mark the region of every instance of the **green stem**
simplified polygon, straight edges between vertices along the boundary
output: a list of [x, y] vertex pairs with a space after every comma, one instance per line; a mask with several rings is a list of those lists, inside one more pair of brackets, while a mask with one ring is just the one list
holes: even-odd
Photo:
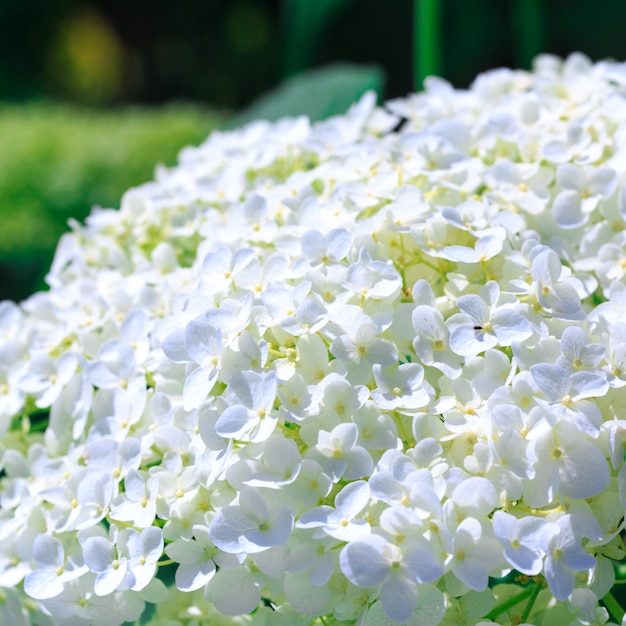
[[535, 588], [540, 586], [535, 584], [535, 585], [526, 588], [515, 596], [512, 597], [498, 605], [487, 615], [487, 618], [492, 620], [519, 603], [528, 597], [532, 596], [535, 592]]
[[512, 0], [512, 31], [516, 63], [520, 68], [530, 69], [534, 57], [540, 53], [547, 51], [548, 44], [545, 3], [541, 0]]
[[610, 591], [602, 599], [602, 601], [612, 616], [618, 624], [621, 624], [623, 619], [626, 613], [625, 611]]
[[414, 87], [417, 91], [422, 88], [424, 79], [430, 75], [441, 75], [441, 10], [443, 0], [414, 0], [414, 46], [413, 50], [414, 56]]
[[412, 438], [407, 431], [403, 422], [401, 414], [395, 413], [395, 421], [397, 426], [400, 432], [401, 438], [406, 445], [410, 447]]
[[540, 584], [535, 584], [529, 599], [522, 614], [522, 623], [526, 623], [531, 611], [534, 604], [542, 588]]

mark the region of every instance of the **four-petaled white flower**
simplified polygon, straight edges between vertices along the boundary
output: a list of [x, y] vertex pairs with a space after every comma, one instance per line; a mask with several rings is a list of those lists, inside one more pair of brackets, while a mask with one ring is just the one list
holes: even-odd
[[373, 534], [365, 538], [351, 542], [340, 553], [340, 563], [342, 571], [353, 584], [362, 587], [370, 587], [381, 585], [381, 598], [385, 611], [390, 618], [396, 621], [406, 621], [417, 606], [419, 587], [416, 583], [427, 583], [438, 579], [443, 573], [443, 569], [438, 561], [434, 550], [426, 540], [416, 542], [403, 549], [385, 540], [382, 536]]
[[314, 508], [303, 514], [295, 525], [299, 528], [320, 528], [326, 535], [342, 541], [350, 541], [370, 533], [370, 525], [364, 520], [354, 519], [369, 502], [370, 490], [366, 482], [356, 481], [349, 484], [340, 491], [335, 498], [335, 508], [326, 505]]
[[265, 550], [273, 546], [283, 545], [288, 539], [291, 533], [293, 525], [293, 515], [287, 507], [280, 507], [271, 511], [256, 488], [250, 487], [245, 487], [241, 490], [239, 504], [226, 507], [220, 510], [213, 519], [210, 526], [210, 536], [215, 545], [227, 553], [233, 554], [244, 553], [254, 553]]

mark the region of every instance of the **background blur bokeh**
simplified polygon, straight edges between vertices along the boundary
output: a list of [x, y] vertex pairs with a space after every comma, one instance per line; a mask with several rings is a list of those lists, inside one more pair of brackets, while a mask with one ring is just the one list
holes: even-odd
[[[0, 298], [21, 299], [44, 285], [43, 278], [58, 239], [71, 216], [82, 220], [94, 205], [116, 207], [124, 190], [150, 179], [157, 163], [172, 165], [181, 146], [200, 143], [213, 128], [241, 123], [252, 117], [307, 113], [316, 119], [342, 110], [368, 87], [377, 89], [381, 98], [402, 96], [412, 90], [413, 0], [204, 0], [161, 3], [145, 0], [0, 0]], [[442, 75], [457, 86], [466, 87], [477, 73], [499, 66], [530, 67], [532, 56], [543, 51], [564, 56], [579, 49], [595, 60], [607, 58], [626, 59], [626, 2], [614, 0], [593, 3], [582, 0], [442, 0]], [[277, 95], [271, 91], [291, 76], [291, 81]]]

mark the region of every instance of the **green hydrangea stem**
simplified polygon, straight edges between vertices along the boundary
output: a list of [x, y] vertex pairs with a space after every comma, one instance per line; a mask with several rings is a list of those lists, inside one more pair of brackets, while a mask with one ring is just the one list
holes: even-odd
[[522, 614], [522, 623], [526, 623], [527, 620], [531, 612], [535, 602], [542, 588], [541, 584], [535, 584], [532, 590], [532, 594], [531, 594]]
[[441, 10], [443, 0], [414, 0], [414, 35], [413, 39], [414, 47], [414, 88], [419, 91], [423, 85], [424, 78], [430, 75], [441, 75]]
[[610, 591], [602, 599], [603, 603], [617, 623], [622, 623], [622, 621], [626, 612]]
[[513, 0], [511, 9], [512, 13], [512, 31], [514, 42], [514, 49], [516, 57], [516, 63], [519, 67], [530, 69], [534, 58], [539, 54], [548, 50], [548, 42], [545, 9], [545, 4], [540, 0]]
[[492, 620], [521, 602], [525, 599], [532, 596], [537, 593], [535, 590], [541, 587], [537, 584], [525, 588], [518, 594], [504, 601], [495, 607], [487, 616], [487, 618]]

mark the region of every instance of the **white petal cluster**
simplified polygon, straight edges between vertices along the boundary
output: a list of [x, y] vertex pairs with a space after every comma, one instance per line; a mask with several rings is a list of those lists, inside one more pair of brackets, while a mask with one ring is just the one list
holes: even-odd
[[[427, 80], [426, 91], [376, 108], [370, 93], [345, 115], [314, 125], [304, 118], [255, 123], [235, 132], [214, 133], [202, 146], [182, 151], [179, 165], [124, 196], [120, 211], [98, 210], [61, 240], [48, 280], [50, 289], [19, 304], [0, 302], [0, 622], [112, 626], [152, 615], [154, 624], [328, 624], [487, 624], [496, 598], [506, 598], [516, 575], [541, 581], [548, 587], [530, 620], [583, 625], [607, 616], [597, 603], [615, 584], [613, 562], [622, 559], [626, 488], [626, 65], [572, 56], [566, 60], [538, 57], [533, 72], [498, 70], [482, 75], [464, 92], [438, 79]], [[511, 609], [498, 617], [519, 624]]]

